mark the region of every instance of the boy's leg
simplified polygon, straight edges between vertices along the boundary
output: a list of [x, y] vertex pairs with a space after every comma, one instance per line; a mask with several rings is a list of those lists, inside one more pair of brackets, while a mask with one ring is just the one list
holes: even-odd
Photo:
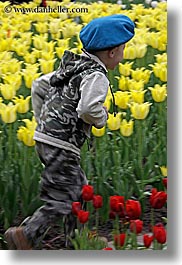
[[[24, 233], [27, 238], [31, 241], [33, 245], [37, 243], [50, 225], [55, 222], [64, 215], [70, 215], [67, 222], [66, 227], [66, 233], [73, 235], [73, 231], [75, 227], [74, 218], [71, 217], [72, 201], [80, 201], [81, 191], [83, 185], [88, 183], [87, 182], [85, 175], [80, 167], [80, 160], [78, 156], [71, 152], [59, 149], [49, 145], [38, 143], [37, 148], [38, 153], [42, 162], [44, 163], [45, 167], [42, 174], [41, 191], [41, 199], [46, 203], [41, 207], [40, 207], [26, 223], [24, 227]], [[66, 236], [67, 239], [70, 236]]]

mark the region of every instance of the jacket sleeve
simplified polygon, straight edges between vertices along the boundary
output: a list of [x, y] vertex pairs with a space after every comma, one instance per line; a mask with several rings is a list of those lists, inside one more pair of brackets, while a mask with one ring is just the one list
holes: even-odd
[[51, 72], [51, 73], [44, 75], [40, 77], [33, 81], [31, 90], [32, 102], [32, 106], [34, 113], [35, 118], [37, 122], [39, 121], [39, 117], [40, 117], [41, 110], [44, 100], [46, 94], [47, 94], [49, 87], [49, 81], [51, 77], [55, 72]]
[[93, 73], [85, 76], [82, 81], [80, 85], [81, 98], [80, 98], [77, 109], [78, 117], [80, 118], [86, 123], [93, 125], [97, 128], [102, 128], [105, 124], [107, 120], [107, 114], [105, 109], [103, 106], [103, 104], [107, 95], [109, 85], [109, 81], [108, 80], [104, 74], [100, 72], [95, 72]]

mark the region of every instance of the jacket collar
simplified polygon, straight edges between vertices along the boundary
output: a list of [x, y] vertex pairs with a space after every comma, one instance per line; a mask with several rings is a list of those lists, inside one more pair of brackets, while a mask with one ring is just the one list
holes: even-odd
[[81, 56], [85, 56], [91, 58], [92, 59], [102, 66], [107, 73], [108, 71], [105, 65], [97, 56], [90, 53], [86, 51], [85, 53], [83, 50], [83, 54], [82, 52]]

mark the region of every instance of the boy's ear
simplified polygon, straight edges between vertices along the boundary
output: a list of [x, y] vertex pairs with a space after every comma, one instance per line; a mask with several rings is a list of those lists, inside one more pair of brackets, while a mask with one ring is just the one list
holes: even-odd
[[113, 58], [115, 55], [116, 49], [118, 47], [114, 47], [116, 48], [111, 49], [108, 50], [108, 54], [109, 58]]

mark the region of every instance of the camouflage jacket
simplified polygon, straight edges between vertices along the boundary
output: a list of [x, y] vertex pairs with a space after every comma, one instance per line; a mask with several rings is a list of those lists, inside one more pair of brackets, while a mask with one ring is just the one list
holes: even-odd
[[[49, 87], [46, 92], [41, 108], [40, 115], [34, 137], [35, 140], [59, 147], [80, 154], [80, 149], [86, 138], [86, 132], [85, 128], [95, 124], [84, 118], [84, 113], [79, 112], [78, 104], [85, 104], [81, 102], [81, 96], [82, 92], [80, 88], [83, 79], [87, 80], [86, 76], [94, 77], [95, 73], [99, 73], [105, 76], [106, 75], [106, 71], [102, 65], [88, 57], [75, 54], [69, 51], [65, 51], [58, 70], [52, 73], [49, 83], [50, 83]], [[87, 83], [84, 91], [87, 93]], [[35, 99], [32, 97], [33, 103]], [[96, 98], [95, 101], [100, 100]], [[95, 89], [99, 90], [99, 87]]]

